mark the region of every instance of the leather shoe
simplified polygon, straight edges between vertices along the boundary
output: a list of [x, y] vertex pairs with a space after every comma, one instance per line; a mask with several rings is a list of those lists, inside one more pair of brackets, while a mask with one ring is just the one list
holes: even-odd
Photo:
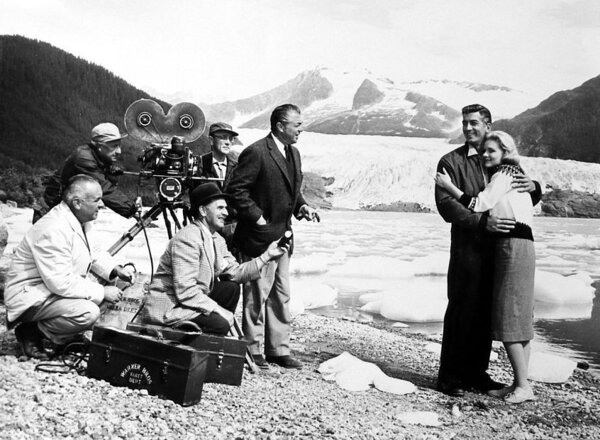
[[302, 363], [288, 355], [284, 356], [267, 356], [266, 359], [268, 362], [276, 364], [284, 368], [289, 369], [302, 369]]
[[42, 360], [47, 360], [49, 359], [48, 355], [44, 352], [41, 341], [42, 335], [37, 327], [37, 323], [23, 323], [16, 327], [15, 334], [23, 355], [32, 358]]
[[262, 355], [252, 355], [253, 360], [257, 367], [258, 367], [262, 369], [268, 369], [268, 364], [264, 356]]
[[505, 383], [497, 382], [490, 378], [489, 375], [486, 374], [478, 379], [469, 381], [469, 387], [478, 392], [484, 393], [484, 394], [490, 391], [495, 390], [501, 390], [507, 386]]
[[465, 389], [459, 384], [455, 383], [450, 383], [438, 382], [437, 386], [437, 390], [447, 395], [454, 397], [464, 397], [465, 393]]

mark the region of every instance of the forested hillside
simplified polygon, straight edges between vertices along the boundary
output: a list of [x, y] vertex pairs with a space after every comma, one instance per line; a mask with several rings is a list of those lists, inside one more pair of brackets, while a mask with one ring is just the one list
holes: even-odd
[[494, 124], [494, 128], [507, 131], [516, 137], [520, 152], [524, 155], [530, 156], [566, 159], [588, 162], [600, 162], [600, 75], [587, 81], [575, 89], [557, 92], [542, 102], [537, 106], [524, 112], [509, 120], [501, 120]]
[[[67, 156], [78, 145], [89, 142], [91, 128], [101, 122], [112, 122], [124, 130], [123, 118], [128, 105], [141, 98], [153, 98], [102, 67], [76, 57], [47, 43], [18, 36], [0, 36], [0, 188], [21, 204], [28, 204], [40, 189], [39, 177], [59, 167]], [[145, 145], [129, 137], [124, 140], [122, 163], [125, 169], [138, 170], [137, 157]], [[121, 184], [133, 192], [136, 178], [122, 177]], [[206, 149], [206, 139], [193, 143], [195, 153]], [[170, 105], [156, 99], [166, 111]]]

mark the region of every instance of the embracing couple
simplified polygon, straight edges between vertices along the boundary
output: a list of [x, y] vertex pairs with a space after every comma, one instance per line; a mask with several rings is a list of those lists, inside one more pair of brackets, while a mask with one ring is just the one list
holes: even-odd
[[[442, 157], [437, 168], [435, 195], [437, 208], [444, 220], [452, 224], [450, 258], [448, 273], [448, 305], [444, 320], [443, 337], [437, 388], [451, 396], [462, 396], [466, 390], [474, 390], [504, 399], [507, 403], [521, 403], [535, 398], [527, 378], [530, 349], [530, 342], [533, 338], [533, 299], [535, 260], [532, 229], [533, 207], [541, 198], [541, 187], [525, 174], [519, 164], [519, 158], [514, 141], [507, 133], [491, 130], [492, 119], [489, 109], [475, 103], [462, 109], [462, 129], [467, 143]], [[510, 386], [492, 380], [487, 372], [492, 340], [503, 341], [515, 378]]]

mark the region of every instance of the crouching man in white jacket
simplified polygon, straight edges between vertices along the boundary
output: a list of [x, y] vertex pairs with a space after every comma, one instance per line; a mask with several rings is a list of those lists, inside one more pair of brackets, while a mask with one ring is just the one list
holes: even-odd
[[90, 272], [107, 281], [116, 277], [128, 281], [132, 281], [134, 269], [130, 266], [119, 266], [108, 253], [92, 253], [86, 234], [102, 205], [102, 191], [99, 183], [90, 176], [80, 174], [73, 177], [64, 191], [62, 202], [56, 206], [30, 229], [16, 249], [8, 272], [4, 296], [7, 310], [7, 324], [9, 329], [15, 327], [16, 337], [25, 356], [41, 359], [48, 358], [41, 345], [44, 336], [57, 346], [64, 345], [76, 339], [85, 331], [91, 328], [100, 316], [100, 305], [105, 301], [113, 304], [121, 299], [122, 293], [116, 286], [104, 286], [87, 276]]

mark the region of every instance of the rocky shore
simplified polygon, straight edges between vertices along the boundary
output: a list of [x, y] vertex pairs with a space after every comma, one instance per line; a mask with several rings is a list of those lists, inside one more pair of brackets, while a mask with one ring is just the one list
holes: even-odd
[[[423, 349], [425, 345], [441, 338], [409, 333], [382, 323], [363, 324], [308, 314], [296, 317], [293, 323], [292, 350], [305, 363], [301, 371], [287, 371], [274, 366], [257, 374], [245, 373], [241, 387], [205, 383], [201, 403], [185, 408], [141, 391], [112, 387], [108, 383], [73, 374], [51, 374], [34, 371], [36, 361], [19, 362], [16, 356], [16, 344], [13, 331], [7, 332], [2, 321], [0, 333], [0, 438], [13, 440], [38, 438], [93, 439], [117, 438], [138, 439], [160, 438], [255, 439], [312, 438], [347, 439], [351, 438], [412, 439], [552, 439], [600, 438], [600, 382], [588, 373], [577, 370], [567, 383], [553, 385], [538, 383], [532, 384], [539, 400], [516, 406], [479, 394], [468, 393], [465, 398], [450, 398], [434, 390], [437, 356]], [[376, 364], [388, 375], [413, 382], [418, 388], [417, 393], [397, 395], [372, 389], [365, 392], [349, 392], [323, 379], [316, 370], [320, 363], [345, 351]], [[499, 361], [491, 363], [491, 374], [499, 380], [508, 381], [510, 369], [504, 351], [499, 349]], [[437, 414], [440, 426], [413, 424], [407, 421], [425, 411]], [[0, 315], [4, 320], [4, 310], [0, 307]]]

